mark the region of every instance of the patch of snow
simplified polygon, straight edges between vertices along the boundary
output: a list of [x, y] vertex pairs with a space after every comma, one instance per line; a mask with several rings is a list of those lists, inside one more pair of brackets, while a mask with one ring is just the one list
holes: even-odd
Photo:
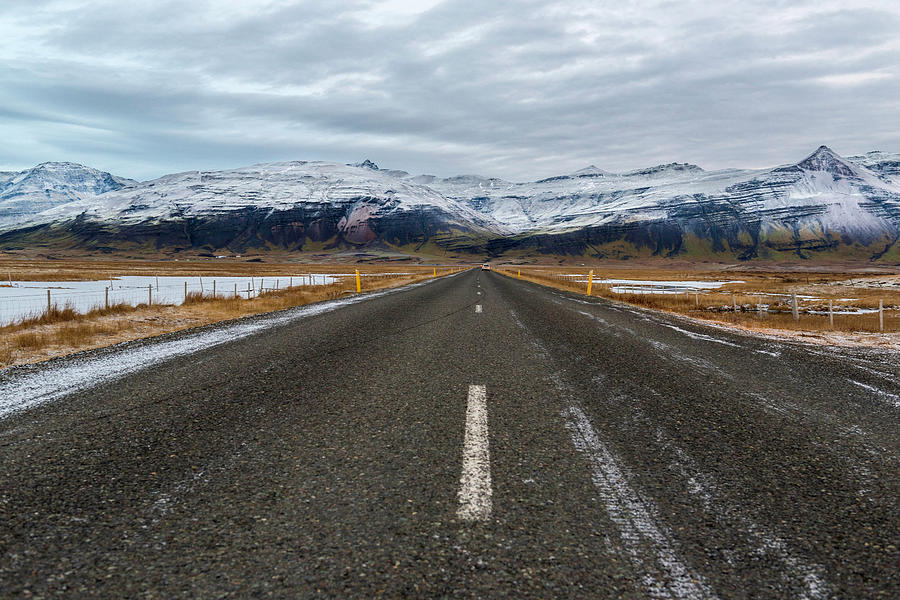
[[873, 393], [877, 396], [886, 400], [895, 408], [900, 408], [900, 395], [889, 393], [874, 387], [852, 379], [848, 379], [849, 382], [854, 384]]
[[676, 326], [663, 322], [659, 322], [660, 325], [676, 331], [685, 335], [693, 339], [708, 341], [734, 347], [743, 347], [738, 344], [716, 338], [712, 336], [686, 330]]
[[[714, 281], [702, 280], [695, 281], [647, 280], [615, 279], [593, 278], [593, 284], [608, 285], [613, 293], [649, 294], [681, 294], [709, 290], [718, 289], [726, 285], [745, 283], [741, 280]], [[566, 274], [565, 277], [576, 278], [574, 282], [587, 284], [587, 275], [575, 274]]]

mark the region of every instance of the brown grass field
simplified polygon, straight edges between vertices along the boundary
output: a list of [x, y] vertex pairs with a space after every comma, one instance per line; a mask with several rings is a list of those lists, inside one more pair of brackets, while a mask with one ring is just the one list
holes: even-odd
[[[594, 278], [668, 281], [739, 280], [744, 282], [728, 284], [717, 290], [692, 294], [614, 293], [608, 285], [593, 284], [591, 295], [755, 331], [880, 333], [878, 313], [840, 314], [840, 310], [863, 309], [877, 309], [881, 299], [883, 307], [884, 333], [900, 333], [900, 276], [850, 273], [836, 271], [822, 272], [761, 271], [729, 272], [708, 269], [686, 270], [687, 269], [621, 268], [594, 268]], [[531, 267], [504, 267], [500, 269], [506, 275], [585, 294], [587, 283], [578, 283], [573, 275], [587, 275], [589, 268]], [[799, 320], [794, 320], [789, 300], [794, 293], [798, 295]], [[832, 326], [827, 313], [830, 299], [835, 312]], [[875, 287], [875, 282], [892, 282], [894, 287]], [[759, 304], [768, 305], [768, 310], [759, 311]], [[815, 299], [802, 299], [808, 295]]]
[[149, 261], [114, 259], [68, 259], [26, 258], [0, 255], [0, 285], [7, 284], [8, 279], [23, 281], [64, 281], [101, 280], [124, 275], [137, 276], [196, 276], [212, 278], [216, 276], [253, 276], [257, 277], [284, 276], [311, 273], [353, 273], [354, 269], [359, 269], [361, 273], [381, 273], [403, 271], [431, 271], [432, 266], [423, 266], [400, 261], [390, 263], [374, 264], [272, 262], [255, 262], [234, 259], [212, 260], [199, 259], [178, 261]]
[[260, 277], [314, 273], [348, 273], [335, 284], [285, 289], [266, 292], [250, 300], [190, 293], [183, 305], [137, 305], [120, 304], [96, 308], [86, 313], [79, 313], [69, 307], [54, 305], [42, 314], [16, 323], [0, 327], [0, 367], [37, 362], [87, 349], [103, 347], [127, 341], [341, 297], [356, 292], [354, 269], [370, 276], [361, 277], [362, 292], [399, 286], [433, 277], [448, 275], [452, 268], [399, 264], [354, 266], [329, 264], [318, 265], [200, 262], [82, 261], [0, 261], [0, 268], [5, 269], [4, 278], [23, 281], [100, 280], [121, 275], [255, 276]]
[[[875, 309], [883, 301], [885, 335], [895, 335], [900, 329], [900, 270], [881, 267], [875, 271], [863, 266], [785, 267], [650, 262], [594, 265], [595, 278], [672, 281], [687, 280], [743, 280], [702, 294], [616, 294], [607, 286], [594, 284], [592, 295], [697, 318], [737, 328], [769, 333], [826, 332], [869, 335], [879, 332], [878, 314], [835, 314], [833, 326], [826, 314], [812, 314], [808, 311], [827, 311], [829, 298], [836, 310], [855, 308]], [[114, 305], [80, 314], [70, 308], [55, 306], [44, 314], [0, 328], [0, 367], [36, 362], [86, 349], [102, 347], [126, 341], [339, 297], [356, 291], [353, 276], [333, 285], [272, 291], [250, 300], [193, 295], [181, 306]], [[357, 265], [342, 263], [272, 263], [230, 259], [220, 260], [145, 261], [114, 259], [55, 259], [0, 256], [0, 286], [11, 281], [51, 281], [100, 280], [124, 275], [230, 276], [268, 277], [314, 273], [352, 273], [356, 269], [371, 276], [361, 278], [364, 291], [402, 285], [434, 276], [434, 267], [399, 262]], [[495, 266], [503, 274], [585, 294], [587, 285], [565, 275], [586, 275], [590, 266]], [[795, 321], [786, 299], [795, 294], [817, 298], [799, 301], [800, 319]], [[438, 275], [449, 274], [451, 266], [436, 267]], [[756, 309], [760, 302], [770, 305], [766, 312]], [[887, 281], [890, 287], [876, 287], [878, 281]], [[387, 275], [399, 271], [410, 275]]]

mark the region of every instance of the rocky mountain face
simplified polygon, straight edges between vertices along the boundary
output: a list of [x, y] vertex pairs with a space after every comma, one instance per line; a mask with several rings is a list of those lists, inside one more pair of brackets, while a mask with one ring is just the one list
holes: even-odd
[[[447, 178], [382, 169], [368, 160], [352, 165], [305, 161], [266, 164], [226, 171], [178, 173], [140, 184], [110, 177], [112, 187], [55, 189], [55, 206], [23, 216], [21, 211], [14, 225], [0, 223], [0, 248], [31, 243], [71, 244], [92, 249], [142, 247], [166, 250], [195, 249], [243, 251], [249, 248], [311, 249], [397, 247], [416, 252], [428, 244], [431, 251], [496, 256], [513, 253], [519, 256], [546, 254], [616, 258], [667, 256], [738, 258], [836, 257], [851, 256], [900, 263], [900, 155], [875, 152], [845, 160], [824, 145], [798, 163], [772, 169], [706, 171], [693, 164], [673, 163], [617, 174], [593, 166], [571, 173], [522, 184], [468, 174]], [[40, 195], [24, 193], [22, 199]]]
[[62, 162], [49, 162], [21, 172], [0, 172], [0, 227], [12, 225], [24, 221], [45, 210], [90, 196], [124, 188], [137, 182], [74, 163]]

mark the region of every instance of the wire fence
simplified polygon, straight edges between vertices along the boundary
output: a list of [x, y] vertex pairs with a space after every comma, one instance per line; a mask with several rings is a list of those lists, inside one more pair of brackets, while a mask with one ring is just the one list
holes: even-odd
[[[730, 315], [734, 318], [751, 315], [776, 321], [779, 327], [820, 329], [840, 327], [868, 331], [897, 331], [897, 306], [884, 303], [883, 298], [841, 298], [801, 294], [794, 291], [771, 291], [742, 289], [733, 291], [723, 287], [730, 284], [744, 284], [743, 280], [653, 281], [646, 280], [602, 278], [590, 273], [561, 273], [550, 271], [525, 271], [526, 276], [555, 283], [560, 286], [591, 295], [608, 297], [643, 306], [692, 314], [715, 313]], [[504, 273], [514, 277], [522, 277], [522, 269], [503, 269]], [[791, 327], [782, 317], [793, 321], [796, 325]]]
[[214, 278], [159, 276], [125, 276], [102, 281], [40, 282], [15, 281], [0, 287], [0, 325], [5, 325], [40, 316], [51, 307], [65, 308], [70, 307], [77, 312], [84, 313], [94, 309], [120, 304], [135, 306], [146, 304], [180, 305], [189, 296], [200, 294], [207, 297], [236, 298], [248, 299], [256, 297], [265, 292], [300, 286], [319, 286], [330, 285], [353, 275], [349, 274], [299, 274], [290, 276], [252, 277], [218, 277]]

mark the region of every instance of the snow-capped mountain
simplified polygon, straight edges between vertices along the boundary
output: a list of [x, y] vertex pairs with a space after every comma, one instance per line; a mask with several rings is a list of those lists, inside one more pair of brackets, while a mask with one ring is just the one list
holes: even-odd
[[108, 173], [73, 163], [63, 162], [46, 162], [24, 171], [0, 173], [0, 226], [22, 222], [43, 211], [59, 205], [94, 196], [135, 184], [133, 180], [117, 177]]
[[178, 248], [204, 247], [209, 249], [278, 246], [300, 249], [308, 242], [366, 244], [378, 241], [401, 245], [423, 243], [441, 233], [453, 230], [488, 235], [498, 233], [490, 220], [471, 208], [423, 186], [401, 180], [365, 166], [357, 167], [324, 162], [299, 161], [263, 164], [224, 171], [191, 171], [164, 176], [158, 179], [60, 205], [37, 214], [20, 226], [24, 228], [60, 226], [101, 246], [117, 247], [123, 242]]
[[303, 161], [263, 164], [241, 169], [180, 173], [67, 202], [32, 216], [0, 233], [0, 245], [64, 234], [65, 240], [80, 239], [92, 247], [120, 247], [125, 243], [171, 249], [195, 248], [240, 250], [247, 248], [321, 249], [379, 244], [420, 248], [428, 242], [440, 249], [494, 255], [514, 250], [517, 254], [540, 253], [606, 257], [719, 255], [743, 259], [836, 252], [876, 259], [900, 261], [900, 156], [877, 152], [845, 160], [824, 145], [800, 162], [771, 169], [706, 171], [688, 163], [671, 163], [617, 174], [592, 166], [571, 173], [520, 184], [471, 174], [445, 178], [380, 168], [369, 159], [353, 165]]
[[847, 158], [854, 163], [867, 168], [886, 181], [900, 184], [900, 154], [894, 153], [888, 153], [877, 151], [873, 151], [861, 156], [852, 156]]
[[[514, 183], [474, 176], [430, 180], [427, 185], [448, 197], [463, 202], [506, 227], [520, 238], [516, 245], [535, 246], [565, 253], [589, 253], [613, 256], [632, 256], [647, 252], [662, 256], [695, 251], [726, 252], [745, 259], [785, 251], [824, 250], [844, 245], [867, 247], [873, 256], [897, 244], [900, 228], [900, 187], [890, 179], [898, 155], [868, 154], [865, 158], [877, 171], [841, 157], [824, 145], [799, 163], [766, 170], [736, 170], [706, 171], [693, 164], [673, 163], [617, 174], [591, 166], [571, 174], [547, 178], [529, 183]], [[501, 247], [510, 248], [508, 239]]]

